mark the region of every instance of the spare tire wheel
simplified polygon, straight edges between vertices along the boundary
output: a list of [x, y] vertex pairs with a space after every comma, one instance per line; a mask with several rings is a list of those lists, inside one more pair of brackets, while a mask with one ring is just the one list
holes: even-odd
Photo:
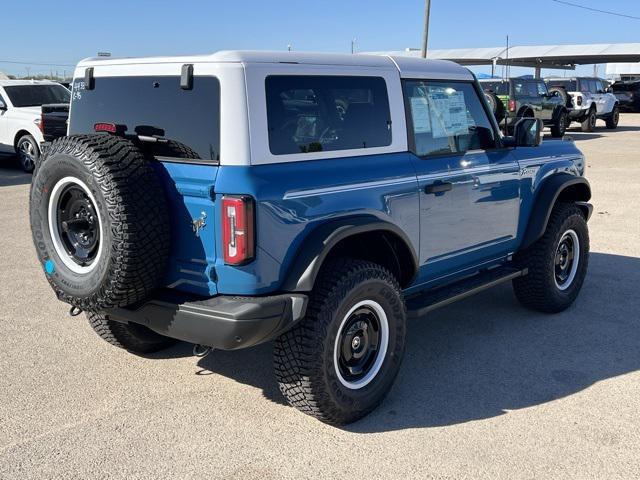
[[131, 141], [106, 134], [65, 136], [53, 142], [36, 168], [30, 192], [30, 217], [32, 234], [38, 257], [45, 271], [49, 282], [59, 299], [84, 310], [95, 311], [130, 305], [142, 300], [158, 285], [163, 276], [169, 253], [170, 235], [167, 201], [159, 178], [150, 162]]
[[505, 113], [505, 108], [503, 103], [497, 95], [493, 92], [489, 91], [485, 91], [484, 93], [490, 107], [498, 123], [499, 123], [504, 119]]

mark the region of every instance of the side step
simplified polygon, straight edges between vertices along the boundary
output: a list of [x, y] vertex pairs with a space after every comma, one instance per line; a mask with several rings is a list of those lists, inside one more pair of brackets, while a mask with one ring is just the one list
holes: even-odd
[[431, 311], [465, 298], [497, 285], [525, 275], [528, 273], [527, 269], [521, 270], [509, 267], [500, 267], [480, 273], [466, 279], [447, 286], [437, 288], [415, 296], [410, 297], [407, 301], [408, 318], [419, 318]]

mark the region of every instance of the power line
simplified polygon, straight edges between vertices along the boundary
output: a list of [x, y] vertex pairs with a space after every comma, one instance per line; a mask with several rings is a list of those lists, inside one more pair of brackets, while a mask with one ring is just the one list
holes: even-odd
[[7, 64], [31, 65], [46, 66], [63, 66], [74, 67], [77, 65], [75, 64], [53, 63], [48, 63], [30, 62], [18, 61], [0, 60], [0, 63]]
[[603, 10], [585, 6], [583, 5], [577, 4], [562, 0], [552, 0], [553, 2], [582, 9], [594, 12], [606, 14], [621, 17], [627, 18], [629, 19], [640, 20], [640, 17], [629, 15], [611, 11]]

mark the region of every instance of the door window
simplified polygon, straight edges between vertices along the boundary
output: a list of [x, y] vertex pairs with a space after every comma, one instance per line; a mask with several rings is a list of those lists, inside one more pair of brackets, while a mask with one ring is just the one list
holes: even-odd
[[536, 82], [538, 96], [546, 96], [548, 93], [547, 88], [544, 82]]
[[410, 112], [410, 139], [413, 143], [412, 150], [416, 155], [423, 156], [462, 154], [470, 150], [488, 150], [496, 147], [496, 134], [475, 88], [472, 83], [410, 80], [403, 82], [403, 87], [407, 111]]
[[279, 75], [266, 78], [267, 115], [270, 151], [275, 155], [381, 147], [390, 145], [392, 140], [390, 109], [385, 81], [382, 77], [310, 76], [287, 76]]

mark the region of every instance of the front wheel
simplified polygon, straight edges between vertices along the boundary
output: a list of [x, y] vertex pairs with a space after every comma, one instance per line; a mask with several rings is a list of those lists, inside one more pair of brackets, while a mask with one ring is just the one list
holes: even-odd
[[381, 402], [391, 387], [399, 369], [404, 352], [406, 329], [406, 308], [399, 285], [391, 273], [377, 264], [354, 259], [338, 259], [325, 266], [316, 283], [305, 318], [292, 329], [277, 339], [274, 348], [274, 366], [280, 389], [290, 404], [305, 413], [331, 424], [347, 424], [364, 417]]
[[29, 135], [23, 135], [18, 141], [16, 145], [17, 156], [21, 167], [25, 172], [29, 173], [33, 172], [36, 163], [40, 156], [40, 151], [37, 143], [33, 136]]
[[543, 236], [527, 249], [517, 254], [515, 259], [521, 268], [528, 268], [528, 274], [513, 280], [514, 291], [519, 301], [525, 306], [535, 310], [547, 313], [555, 313], [565, 310], [575, 301], [581, 289], [587, 271], [589, 252], [589, 238], [586, 220], [581, 210], [573, 204], [560, 203], [554, 207]]

